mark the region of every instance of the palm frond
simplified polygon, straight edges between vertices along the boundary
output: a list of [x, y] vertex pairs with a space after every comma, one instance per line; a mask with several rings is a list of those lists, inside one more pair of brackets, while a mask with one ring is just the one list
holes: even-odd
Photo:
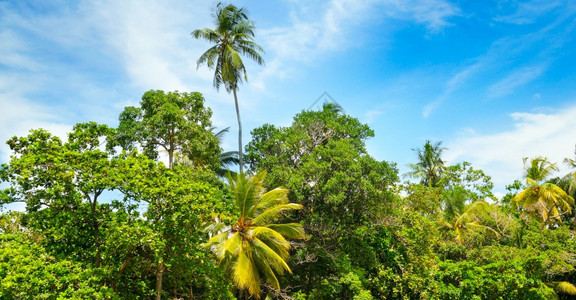
[[262, 57], [263, 49], [253, 41], [254, 33], [254, 25], [252, 21], [248, 19], [247, 12], [244, 8], [238, 8], [231, 4], [227, 5], [219, 3], [215, 11], [214, 18], [217, 29], [211, 29], [207, 28], [195, 30], [192, 33], [193, 38], [206, 40], [214, 44], [210, 53], [206, 53], [198, 61], [198, 65], [207, 63], [210, 68], [215, 70], [213, 84], [218, 89], [223, 83], [228, 91], [237, 90], [238, 84], [247, 79], [247, 72], [240, 56], [240, 54], [244, 55], [258, 63], [259, 65], [263, 65], [264, 61]]
[[191, 34], [194, 38], [199, 39], [203, 39], [213, 43], [217, 43], [220, 38], [221, 34], [220, 33], [209, 28], [203, 28], [205, 29], [200, 29], [194, 30]]
[[254, 202], [253, 206], [250, 212], [251, 215], [254, 216], [258, 215], [260, 212], [276, 205], [284, 204], [288, 202], [288, 190], [284, 188], [280, 187], [275, 189], [274, 189], [263, 194], [258, 198], [256, 202]]
[[562, 282], [557, 282], [554, 288], [556, 291], [562, 293], [572, 295], [576, 295], [576, 286], [573, 284], [569, 282], [565, 281], [560, 281]]
[[303, 228], [301, 224], [295, 223], [286, 223], [282, 224], [273, 224], [265, 225], [265, 228], [266, 227], [277, 232], [283, 236], [288, 239], [302, 239], [306, 238], [306, 236]]
[[210, 234], [213, 235], [215, 235], [221, 233], [221, 232], [226, 230], [226, 232], [229, 228], [226, 224], [218, 222], [219, 223], [213, 223], [209, 224], [205, 227], [205, 231]]
[[255, 225], [261, 225], [269, 223], [278, 220], [282, 212], [292, 210], [298, 210], [303, 208], [303, 206], [299, 204], [291, 203], [286, 204], [282, 204], [271, 207], [267, 209], [252, 220]]
[[267, 257], [270, 267], [276, 271], [277, 273], [282, 274], [284, 270], [288, 271], [289, 273], [293, 273], [289, 267], [283, 257], [276, 252], [265, 243], [258, 239], [254, 239], [253, 244], [255, 249], [260, 252]]
[[242, 246], [242, 250], [238, 252], [238, 257], [235, 264], [234, 263], [232, 278], [233, 280], [240, 289], [247, 289], [250, 294], [254, 295], [258, 295], [260, 292], [260, 275], [257, 268], [249, 254], [251, 253], [251, 251], [249, 243], [244, 243]]
[[220, 244], [221, 246], [222, 247], [216, 249], [216, 255], [221, 259], [225, 257], [225, 255], [236, 256], [238, 255], [243, 244], [242, 238], [240, 234], [236, 232], [230, 237]]
[[271, 267], [269, 263], [268, 258], [265, 253], [255, 249], [254, 254], [254, 261], [258, 268], [265, 282], [269, 284], [276, 289], [280, 289], [280, 284], [276, 275]]

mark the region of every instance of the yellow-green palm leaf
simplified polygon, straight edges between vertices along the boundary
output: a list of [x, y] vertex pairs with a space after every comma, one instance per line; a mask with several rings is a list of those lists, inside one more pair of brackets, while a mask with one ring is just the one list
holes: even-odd
[[564, 281], [560, 282], [557, 282], [555, 287], [554, 288], [556, 291], [562, 293], [572, 295], [576, 295], [576, 286], [569, 282]]

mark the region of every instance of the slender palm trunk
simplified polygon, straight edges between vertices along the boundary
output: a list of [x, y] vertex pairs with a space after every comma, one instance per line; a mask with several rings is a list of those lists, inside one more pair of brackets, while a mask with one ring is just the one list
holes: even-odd
[[235, 87], [232, 88], [235, 102], [236, 114], [237, 114], [238, 126], [239, 130], [238, 131], [238, 137], [239, 157], [239, 173], [242, 174], [243, 172], [243, 162], [242, 141], [242, 127], [240, 115], [236, 89]]

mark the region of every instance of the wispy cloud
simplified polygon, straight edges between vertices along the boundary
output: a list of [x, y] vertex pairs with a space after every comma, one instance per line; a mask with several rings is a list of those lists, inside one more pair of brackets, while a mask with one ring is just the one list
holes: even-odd
[[422, 114], [425, 119], [445, 101], [451, 96], [453, 92], [463, 85], [467, 81], [469, 77], [475, 73], [482, 67], [482, 63], [476, 63], [469, 66], [460, 71], [456, 74], [448, 79], [445, 84], [445, 87], [442, 94], [433, 101], [425, 105], [422, 110]]
[[[209, 12], [209, 3], [197, 3], [195, 10], [184, 0], [172, 5], [166, 5], [160, 1], [150, 0], [136, 1], [132, 0], [122, 1], [111, 1], [107, 0], [98, 2], [86, 1], [86, 10], [91, 12], [88, 16], [90, 24], [95, 27], [108, 49], [120, 62], [136, 87], [145, 88], [160, 88], [170, 90], [185, 90], [190, 88], [190, 79], [211, 81], [210, 73], [206, 68], [196, 73], [196, 60], [201, 54], [203, 43], [195, 42], [189, 34], [192, 30], [211, 24]], [[201, 11], [205, 13], [192, 14], [194, 11]]]
[[[539, 0], [527, 2], [521, 2], [511, 1], [519, 15], [521, 11], [533, 10], [534, 17], [544, 15], [550, 18], [547, 22], [540, 24], [537, 30], [502, 37], [492, 42], [485, 53], [471, 59], [476, 62], [472, 65], [463, 67], [457, 74], [447, 79], [444, 90], [432, 101], [422, 108], [422, 116], [428, 117], [445, 102], [450, 100], [453, 93], [470, 83], [483, 86], [481, 88], [486, 90], [486, 99], [504, 97], [510, 95], [530, 83], [540, 78], [546, 71], [548, 67], [555, 59], [555, 52], [571, 40], [576, 26], [573, 16], [576, 15], [576, 5], [556, 1], [538, 8]], [[555, 14], [546, 14], [555, 9], [562, 12]], [[506, 69], [513, 70], [506, 73]], [[560, 6], [564, 10], [559, 10]]]
[[511, 10], [512, 12], [507, 13], [494, 17], [495, 21], [521, 25], [534, 23], [537, 19], [555, 9], [560, 8], [566, 9], [566, 6], [572, 5], [569, 1], [553, 0], [533, 0], [529, 1], [508, 1], [500, 3], [502, 9], [507, 11]]
[[546, 69], [544, 65], [540, 65], [538, 66], [526, 67], [516, 70], [506, 77], [502, 79], [488, 88], [488, 98], [497, 98], [511, 94], [517, 88], [527, 84], [540, 77], [545, 70]]
[[34, 70], [40, 67], [37, 62], [36, 62], [27, 55], [23, 54], [26, 48], [25, 42], [16, 34], [11, 30], [5, 29], [0, 32], [0, 39], [2, 42], [0, 45], [0, 65], [3, 65], [8, 68], [31, 70]]
[[460, 15], [461, 13], [460, 9], [456, 6], [446, 1], [438, 0], [413, 0], [409, 1], [395, 0], [384, 0], [382, 3], [384, 7], [382, 11], [389, 15], [392, 19], [401, 19], [409, 21], [415, 21], [416, 23], [423, 24], [432, 32], [437, 32], [450, 25], [449, 18]]
[[340, 51], [355, 44], [357, 35], [356, 28], [365, 28], [390, 20], [401, 20], [421, 24], [433, 32], [437, 32], [450, 24], [448, 19], [459, 14], [460, 10], [454, 5], [442, 0], [412, 0], [408, 1], [394, 0], [373, 0], [369, 1], [349, 0], [332, 0], [322, 7], [313, 6], [307, 1], [296, 1], [299, 7], [292, 12], [292, 22], [290, 26], [273, 28], [261, 32], [267, 42], [267, 47], [283, 59], [310, 61], [327, 51]]
[[546, 156], [553, 162], [560, 162], [567, 157], [573, 157], [576, 135], [576, 131], [571, 129], [576, 127], [576, 105], [570, 107], [566, 107], [553, 112], [543, 113], [536, 113], [518, 112], [510, 115], [515, 127], [505, 129], [501, 132], [492, 134], [476, 134], [468, 132], [453, 140], [447, 145], [449, 149], [446, 153], [446, 159], [451, 162], [464, 161], [470, 161], [476, 166], [484, 170], [488, 175], [492, 175], [496, 186], [502, 191], [505, 184], [510, 184], [516, 179], [520, 179], [522, 172], [522, 157]]
[[[0, 89], [0, 111], [4, 112], [0, 118], [0, 147], [0, 162], [8, 162], [11, 154], [9, 149], [5, 143], [8, 139], [14, 136], [23, 136], [27, 135], [30, 129], [41, 128], [47, 129], [52, 133], [61, 138], [66, 138], [66, 134], [72, 127], [62, 120], [57, 117], [58, 113], [51, 108], [31, 102], [16, 93]], [[0, 76], [0, 80], [5, 79]]]

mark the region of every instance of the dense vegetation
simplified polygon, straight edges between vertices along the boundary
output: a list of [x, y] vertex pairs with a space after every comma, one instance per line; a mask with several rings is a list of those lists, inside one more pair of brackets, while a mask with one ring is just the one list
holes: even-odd
[[[243, 148], [237, 93], [239, 83], [248, 79], [240, 53], [262, 64], [261, 47], [253, 42], [254, 28], [244, 9], [218, 4], [215, 14], [216, 29], [195, 30], [193, 36], [214, 43], [197, 62], [215, 69], [214, 86], [222, 85], [234, 95], [239, 128], [239, 152], [223, 152], [218, 141], [224, 130], [216, 133], [211, 121], [211, 112], [200, 93], [146, 91], [138, 107], [126, 107], [120, 115], [118, 128], [92, 122], [76, 124], [65, 140], [43, 129], [32, 129], [27, 136], [11, 138], [7, 143], [13, 153], [9, 162], [0, 166], [0, 205], [23, 202], [26, 211], [0, 213], [0, 299], [262, 299], [535, 299], [568, 298], [576, 296], [576, 220], [575, 216], [576, 170], [555, 178], [558, 167], [544, 157], [524, 158], [525, 173], [507, 187], [509, 193], [499, 200], [493, 195], [491, 177], [467, 162], [445, 165], [442, 142], [428, 142], [415, 150], [415, 161], [405, 175], [416, 182], [403, 181], [394, 162], [376, 160], [366, 151], [366, 140], [374, 136], [374, 131], [332, 104], [325, 104], [320, 111], [301, 111], [287, 128], [266, 124], [252, 131], [252, 140]], [[230, 163], [239, 165], [239, 173], [226, 170]], [[575, 159], [566, 158], [565, 163], [576, 168]]]
[[[428, 142], [415, 150], [415, 162], [405, 176], [416, 178], [418, 183], [402, 182], [394, 163], [374, 160], [366, 151], [365, 141], [375, 134], [368, 126], [343, 113], [339, 107], [327, 103], [320, 111], [302, 111], [288, 128], [267, 124], [255, 129], [246, 150], [248, 173], [231, 173], [225, 178], [217, 175], [222, 166], [221, 148], [211, 123], [211, 112], [200, 93], [150, 91], [144, 94], [140, 107], [127, 107], [120, 115], [119, 128], [88, 122], [75, 125], [65, 141], [42, 129], [32, 129], [27, 136], [11, 138], [7, 143], [13, 154], [10, 162], [1, 166], [0, 175], [6, 187], [1, 193], [2, 204], [21, 202], [26, 206], [25, 212], [6, 212], [0, 216], [0, 294], [4, 299], [109, 298], [144, 299], [155, 298], [222, 299], [228, 298], [325, 299], [529, 299], [567, 298], [576, 293], [576, 238], [574, 234], [574, 204], [576, 171], [554, 178], [556, 166], [543, 157], [524, 159], [526, 173], [508, 187], [509, 192], [502, 200], [493, 197], [490, 177], [466, 162], [446, 166], [441, 156], [446, 149], [439, 143]], [[168, 166], [158, 160], [164, 156]]]

